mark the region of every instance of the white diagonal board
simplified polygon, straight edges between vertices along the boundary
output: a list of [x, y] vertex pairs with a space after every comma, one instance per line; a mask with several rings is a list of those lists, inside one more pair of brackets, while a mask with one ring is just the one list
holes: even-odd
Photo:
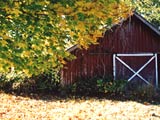
[[[128, 69], [134, 74], [128, 78], [128, 82], [129, 82], [135, 78], [137, 76], [147, 84], [153, 86], [149, 81], [142, 76], [141, 77], [140, 72], [144, 70], [144, 68], [145, 68], [153, 61], [154, 61], [155, 69], [156, 86], [157, 89], [158, 87], [158, 73], [157, 58], [157, 54], [149, 53], [139, 53], [135, 54], [114, 54], [113, 57], [113, 74], [115, 81], [116, 79], [116, 75], [117, 65], [116, 65], [118, 61], [120, 63]], [[137, 56], [144, 57], [150, 57], [150, 59], [136, 71], [130, 66], [119, 57], [139, 57]]]

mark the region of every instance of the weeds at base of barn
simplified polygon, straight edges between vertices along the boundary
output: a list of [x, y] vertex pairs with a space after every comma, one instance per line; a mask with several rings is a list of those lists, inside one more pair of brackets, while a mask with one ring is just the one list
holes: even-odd
[[33, 99], [37, 99], [49, 100], [54, 98], [55, 99], [88, 99], [92, 98], [99, 99], [113, 100], [120, 101], [135, 101], [141, 103], [147, 102], [153, 104], [160, 104], [160, 89], [156, 89], [158, 90], [154, 91], [154, 94], [148, 93], [144, 92], [146, 91], [140, 91], [138, 94], [137, 91], [132, 91], [116, 93], [103, 93], [99, 94], [85, 95], [81, 94], [81, 95], [78, 94], [68, 93], [65, 91], [55, 91], [57, 92], [51, 91], [29, 91], [25, 92], [21, 91], [7, 91], [1, 90], [1, 93], [3, 93], [18, 96], [27, 97]]
[[[75, 88], [72, 87], [74, 86], [65, 87], [61, 87], [57, 89], [36, 89], [36, 86], [32, 85], [30, 86], [29, 87], [27, 83], [27, 87], [25, 86], [23, 86], [17, 89], [1, 89], [2, 92], [8, 94], [19, 96], [32, 98], [37, 99], [50, 99], [54, 97], [54, 98], [61, 99], [86, 99], [91, 98], [102, 99], [115, 100], [122, 101], [126, 101], [130, 100], [140, 102], [140, 103], [147, 102], [154, 104], [160, 104], [160, 90], [159, 88], [157, 89], [154, 88], [149, 86], [142, 89], [128, 90], [125, 87], [125, 90], [120, 91], [116, 91], [114, 90], [109, 92], [103, 93], [105, 92], [97, 92], [95, 88], [91, 94], [92, 90], [88, 92], [89, 91], [82, 91], [81, 93], [77, 92], [75, 92]], [[74, 93], [73, 91], [74, 88]]]

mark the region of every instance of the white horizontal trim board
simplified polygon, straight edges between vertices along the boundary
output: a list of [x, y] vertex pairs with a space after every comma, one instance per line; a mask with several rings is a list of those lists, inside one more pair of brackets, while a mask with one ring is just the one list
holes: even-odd
[[[155, 61], [154, 60], [155, 66], [155, 74], [156, 84], [156, 88], [158, 88], [158, 69], [157, 58], [157, 54], [155, 53], [156, 54], [152, 53], [135, 53], [137, 54], [133, 53], [135, 54], [113, 54], [113, 72], [114, 80], [116, 80], [116, 68], [117, 70], [116, 65], [116, 61], [118, 61], [131, 71], [133, 74], [129, 79], [128, 77], [128, 81], [129, 83], [132, 79], [133, 81], [133, 78], [137, 76], [147, 84], [153, 86], [152, 84], [147, 81], [147, 79], [146, 79], [139, 74], [146, 66], [147, 68], [147, 64], [148, 66], [150, 62], [151, 63], [154, 59]], [[138, 71], [134, 71], [128, 64], [123, 61], [120, 57], [123, 57], [121, 56], [126, 57], [130, 57], [128, 56], [136, 57], [143, 56], [141, 57], [145, 56], [149, 56], [151, 57], [143, 66], [142, 64], [142, 68], [141, 66]]]
[[151, 53], [136, 53], [138, 54], [132, 53], [134, 54], [116, 54], [116, 56], [127, 56], [125, 57], [130, 56], [153, 56], [155, 54]]

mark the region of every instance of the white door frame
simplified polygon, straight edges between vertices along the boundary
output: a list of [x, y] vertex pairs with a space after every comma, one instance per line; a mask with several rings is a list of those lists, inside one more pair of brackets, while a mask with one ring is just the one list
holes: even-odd
[[[147, 84], [152, 86], [154, 86], [150, 83], [143, 77], [139, 74], [146, 66], [154, 60], [155, 66], [156, 78], [155, 76], [156, 80], [156, 88], [158, 88], [158, 67], [157, 58], [157, 54], [155, 53], [156, 54], [150, 53], [136, 53], [132, 54], [113, 54], [113, 76], [115, 81], [116, 79], [116, 68], [117, 70], [116, 65], [116, 60], [118, 61], [131, 71], [133, 74], [128, 80], [129, 83], [133, 78], [137, 76]], [[152, 57], [137, 71], [133, 70], [130, 66], [123, 61], [120, 57], [123, 57], [121, 56], [125, 57], [132, 56], [132, 57], [143, 56], [147, 56]]]

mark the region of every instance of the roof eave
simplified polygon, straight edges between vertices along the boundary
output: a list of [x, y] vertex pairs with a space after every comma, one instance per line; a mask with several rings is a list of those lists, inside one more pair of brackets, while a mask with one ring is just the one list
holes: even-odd
[[74, 45], [67, 49], [66, 51], [71, 52], [78, 48], [78, 44], [77, 44], [75, 45]]
[[[134, 16], [135, 14], [135, 18], [136, 17], [140, 20], [152, 30], [157, 34], [160, 36], [160, 31], [155, 28], [155, 27], [144, 18], [139, 14], [138, 13], [134, 11], [133, 14]], [[78, 48], [78, 44], [72, 46], [68, 49], [66, 50], [69, 52], [71, 52]], [[113, 28], [115, 26], [119, 25], [117, 24], [116, 24], [111, 27]], [[121, 20], [121, 23], [125, 21], [127, 20], [123, 20], [122, 22]]]
[[136, 12], [134, 12], [134, 15], [146, 25], [151, 29], [157, 34], [160, 36], [160, 31], [157, 29], [150, 23], [144, 18]]

